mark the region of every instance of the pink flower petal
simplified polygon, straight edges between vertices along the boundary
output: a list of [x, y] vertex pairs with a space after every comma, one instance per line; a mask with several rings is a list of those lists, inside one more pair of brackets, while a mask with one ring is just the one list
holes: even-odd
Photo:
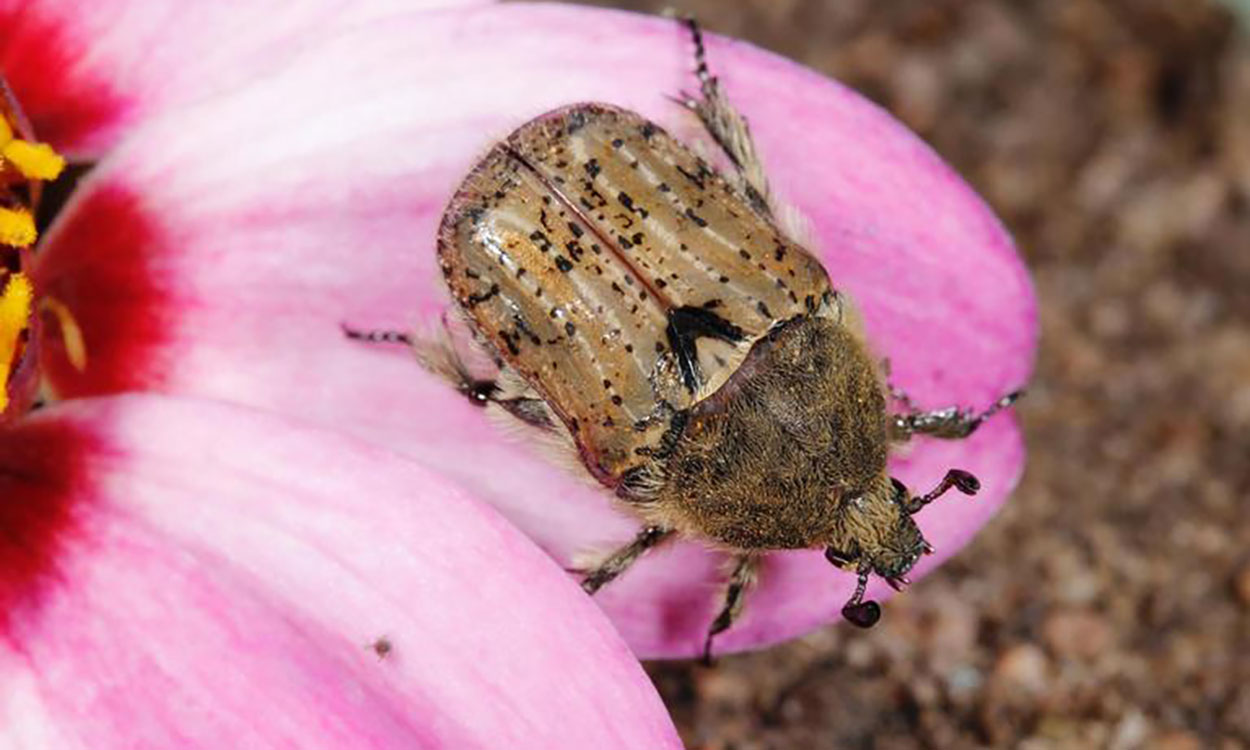
[[341, 29], [401, 10], [470, 6], [487, 0], [281, 0], [263, 3], [224, 3], [211, 0], [185, 0], [175, 3], [155, 3], [144, 0], [0, 0], [0, 70], [8, 79], [40, 138], [82, 158], [98, 154], [119, 136], [123, 128], [172, 105], [193, 101], [211, 92], [254, 79]]
[[[65, 748], [152, 747], [500, 748], [681, 747], [654, 689], [610, 624], [565, 575], [507, 523], [440, 477], [377, 447], [237, 407], [146, 395], [65, 403], [0, 434], [0, 723], [0, 745]], [[393, 646], [384, 657], [369, 646], [381, 637]]]
[[[559, 560], [628, 539], [637, 525], [585, 482], [550, 465], [419, 369], [405, 352], [357, 346], [340, 338], [338, 324], [401, 328], [430, 323], [448, 303], [434, 264], [434, 226], [453, 188], [487, 145], [530, 117], [567, 102], [598, 99], [637, 109], [689, 142], [701, 137], [696, 121], [666, 97], [693, 86], [689, 41], [678, 25], [659, 19], [569, 7], [502, 6], [429, 19], [411, 18], [328, 43], [311, 59], [260, 85], [153, 128], [101, 170], [51, 237], [39, 275], [46, 287], [105, 322], [87, 340], [96, 364], [82, 378], [57, 363], [56, 342], [48, 342], [55, 383], [67, 395], [142, 387], [202, 394], [298, 414], [388, 444], [457, 479], [501, 510]], [[1036, 307], [1029, 279], [1004, 230], [978, 197], [916, 137], [863, 98], [800, 67], [741, 43], [713, 39], [709, 56], [732, 98], [749, 117], [776, 189], [809, 216], [815, 245], [838, 286], [859, 301], [878, 352], [892, 360], [895, 380], [925, 406], [982, 406], [1028, 379], [1036, 337]], [[636, 652], [647, 657], [695, 654], [718, 605], [721, 556], [688, 544], [657, 552], [598, 597]], [[914, 488], [931, 487], [952, 465], [978, 473], [986, 489], [975, 500], [950, 497], [921, 516], [921, 525], [943, 557], [957, 552], [1004, 501], [1022, 469], [1023, 447], [1011, 417], [1003, 415], [961, 444], [918, 440], [891, 465]], [[724, 648], [740, 648], [789, 637], [836, 618], [854, 577], [832, 570], [817, 552], [772, 555], [742, 622], [721, 640]], [[91, 227], [142, 226], [133, 238], [111, 239]], [[120, 269], [109, 264], [114, 250], [129, 259]]]

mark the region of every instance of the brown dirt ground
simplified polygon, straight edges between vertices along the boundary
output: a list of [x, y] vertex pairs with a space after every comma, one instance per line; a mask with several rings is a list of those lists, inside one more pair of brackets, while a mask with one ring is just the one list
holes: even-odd
[[712, 29], [776, 50], [852, 85], [903, 119], [961, 171], [1005, 219], [1036, 276], [1042, 311], [1042, 346], [1036, 381], [1020, 410], [1031, 449], [1026, 479], [1005, 511], [954, 561], [891, 604], [881, 626], [865, 633], [837, 625], [761, 653], [725, 658], [713, 670], [679, 662], [648, 667], [691, 748], [750, 750], [768, 748], [1250, 748], [1250, 262], [1250, 39], [1217, 4], [1196, 0], [856, 0], [597, 0], [601, 3], [654, 11], [669, 3], [694, 12]]

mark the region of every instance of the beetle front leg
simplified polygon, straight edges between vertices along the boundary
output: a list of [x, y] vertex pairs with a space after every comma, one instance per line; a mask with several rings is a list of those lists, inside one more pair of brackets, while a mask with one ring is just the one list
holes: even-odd
[[727, 587], [723, 607], [711, 625], [706, 636], [703, 654], [703, 663], [710, 666], [712, 659], [712, 647], [714, 637], [730, 628], [740, 614], [743, 606], [745, 593], [754, 584], [758, 570], [759, 556], [743, 554], [738, 556]]
[[737, 169], [746, 197], [754, 208], [764, 216], [771, 217], [770, 192], [764, 167], [759, 157], [746, 119], [730, 103], [717, 78], [711, 74], [707, 63], [702, 33], [698, 22], [691, 16], [685, 16], [680, 19], [690, 32], [695, 48], [695, 73], [700, 85], [700, 97], [696, 98], [683, 93], [677, 101], [697, 115], [708, 132]]
[[[1015, 390], [1003, 396], [988, 408], [979, 413], [954, 407], [930, 411], [915, 411], [892, 415], [890, 424], [891, 438], [897, 441], [904, 441], [914, 434], [922, 434], [945, 439], [960, 439], [968, 437], [984, 422], [998, 412], [1009, 407], [1023, 395], [1024, 390]], [[905, 403], [911, 400], [891, 386], [891, 395]]]
[[655, 526], [646, 526], [637, 535], [633, 541], [615, 551], [594, 568], [587, 572], [581, 583], [583, 590], [593, 595], [603, 586], [612, 581], [627, 569], [644, 553], [673, 535], [673, 530]]

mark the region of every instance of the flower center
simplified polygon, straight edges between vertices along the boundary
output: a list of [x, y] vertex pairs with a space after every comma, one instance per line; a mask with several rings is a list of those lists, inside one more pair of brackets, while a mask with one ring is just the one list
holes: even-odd
[[34, 286], [24, 270], [29, 260], [30, 249], [38, 239], [35, 216], [44, 181], [55, 179], [65, 167], [65, 160], [48, 145], [36, 141], [10, 90], [0, 76], [0, 422], [12, 412], [23, 411], [33, 398], [33, 348], [27, 344], [34, 339], [36, 294]]

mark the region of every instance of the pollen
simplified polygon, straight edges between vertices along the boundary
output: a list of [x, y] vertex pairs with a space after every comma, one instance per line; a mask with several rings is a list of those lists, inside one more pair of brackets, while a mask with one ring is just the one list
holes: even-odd
[[0, 295], [0, 414], [8, 407], [8, 381], [18, 349], [22, 333], [28, 325], [33, 297], [33, 288], [28, 278], [23, 273], [16, 273], [9, 277], [8, 281]]
[[0, 206], [0, 244], [18, 247], [27, 247], [34, 243], [37, 233], [33, 217], [29, 211], [23, 208], [7, 208]]
[[0, 244], [16, 247], [26, 247], [32, 245], [38, 237], [32, 213], [33, 209], [32, 196], [37, 198], [38, 192], [6, 189], [15, 183], [52, 180], [60, 175], [66, 164], [65, 159], [47, 144], [34, 142], [16, 137], [13, 127], [0, 110]]
[[47, 144], [41, 143], [32, 143], [19, 139], [13, 139], [3, 146], [0, 156], [14, 167], [23, 177], [33, 180], [52, 180], [59, 176], [65, 165], [65, 159]]

